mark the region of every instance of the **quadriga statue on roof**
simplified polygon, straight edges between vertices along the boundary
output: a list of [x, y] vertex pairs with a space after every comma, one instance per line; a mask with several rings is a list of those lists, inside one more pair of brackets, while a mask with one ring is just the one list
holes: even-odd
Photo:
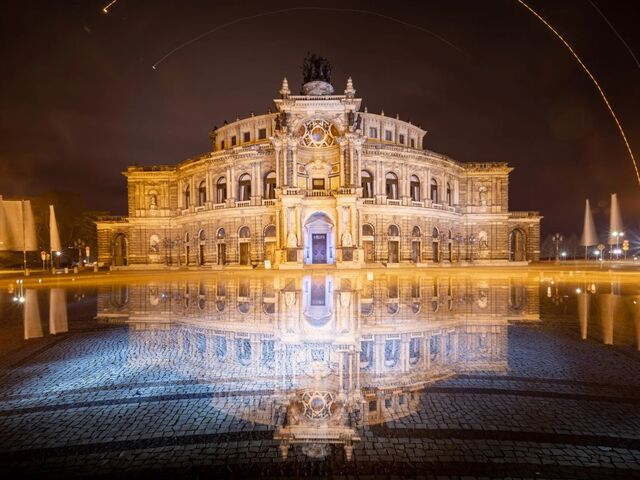
[[314, 53], [307, 53], [303, 65], [303, 80], [305, 84], [314, 81], [322, 81], [327, 83], [331, 83], [331, 65], [327, 59]]

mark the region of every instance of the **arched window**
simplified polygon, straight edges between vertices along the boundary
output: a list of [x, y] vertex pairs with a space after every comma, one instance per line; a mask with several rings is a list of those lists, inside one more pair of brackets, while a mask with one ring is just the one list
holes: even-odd
[[239, 238], [241, 238], [245, 239], [250, 237], [250, 232], [249, 227], [245, 226], [243, 226], [239, 231]]
[[431, 181], [430, 190], [430, 198], [433, 203], [438, 203], [438, 183], [436, 179], [432, 177]]
[[372, 225], [368, 224], [364, 224], [362, 227], [362, 236], [374, 237], [374, 229]]
[[410, 179], [410, 194], [412, 201], [420, 201], [421, 197], [420, 187], [421, 187], [420, 181], [418, 177], [416, 175], [412, 175]]
[[187, 186], [184, 192], [184, 207], [185, 209], [189, 208], [190, 204], [190, 188], [191, 187]]
[[446, 188], [446, 201], [447, 205], [452, 206], [453, 204], [453, 192], [451, 186], [452, 185], [448, 182], [447, 181]]
[[227, 198], [227, 185], [225, 177], [220, 177], [216, 183], [216, 203], [220, 204], [225, 202]]
[[365, 170], [361, 171], [361, 178], [362, 194], [363, 198], [373, 198], [374, 194], [373, 183], [373, 177], [371, 173]]
[[276, 179], [275, 172], [271, 171], [266, 174], [264, 178], [264, 199], [275, 199]]
[[391, 172], [386, 173], [386, 195], [388, 199], [398, 200], [398, 180], [397, 175]]
[[264, 236], [268, 238], [276, 237], [276, 229], [275, 225], [269, 225], [265, 228], [264, 232]]
[[207, 182], [203, 181], [199, 183], [198, 192], [198, 206], [204, 206], [204, 205], [206, 201], [206, 183]]
[[388, 227], [388, 236], [391, 237], [399, 237], [400, 235], [400, 231], [398, 226], [393, 224]]
[[239, 188], [238, 195], [238, 201], [246, 201], [250, 200], [251, 192], [251, 177], [247, 174], [240, 175], [238, 187]]
[[434, 227], [432, 231], [432, 238], [435, 240], [439, 239], [439, 232], [437, 228], [438, 227]]
[[216, 237], [218, 240], [222, 240], [225, 239], [226, 235], [224, 228], [220, 228], [217, 230]]
[[412, 230], [412, 237], [417, 238], [421, 237], [421, 230], [419, 226], [414, 226]]

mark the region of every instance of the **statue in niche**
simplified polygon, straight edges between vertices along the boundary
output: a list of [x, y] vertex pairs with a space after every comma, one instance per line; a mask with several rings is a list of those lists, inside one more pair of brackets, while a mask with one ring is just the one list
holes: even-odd
[[303, 83], [306, 83], [314, 81], [322, 81], [327, 83], [331, 83], [331, 66], [327, 59], [321, 56], [308, 52], [303, 62]]
[[478, 242], [479, 248], [483, 249], [487, 249], [489, 248], [488, 241], [488, 235], [486, 231], [483, 230], [478, 233]]
[[150, 194], [150, 205], [151, 209], [153, 209], [157, 208], [157, 194], [154, 192]]
[[297, 237], [294, 232], [290, 232], [287, 236], [287, 248], [297, 248]]
[[487, 188], [483, 186], [481, 186], [478, 191], [479, 193], [479, 199], [480, 205], [485, 206], [487, 205]]
[[348, 232], [347, 232], [343, 234], [342, 239], [342, 246], [345, 247], [351, 247], [353, 246], [353, 242], [351, 234]]

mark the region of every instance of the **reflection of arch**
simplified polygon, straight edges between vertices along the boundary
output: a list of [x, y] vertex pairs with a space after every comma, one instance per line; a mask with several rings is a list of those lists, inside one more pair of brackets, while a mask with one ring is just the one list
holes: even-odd
[[250, 340], [247, 338], [237, 338], [236, 341], [236, 357], [239, 362], [243, 365], [249, 365], [251, 361], [252, 350]]
[[361, 170], [361, 174], [362, 198], [373, 198], [374, 194], [373, 176], [370, 172], [366, 170]]
[[113, 266], [126, 266], [128, 263], [128, 240], [126, 234], [122, 233], [118, 233], [114, 238], [113, 243]]
[[121, 308], [128, 304], [128, 292], [128, 285], [124, 284], [117, 284], [112, 286], [111, 292], [111, 296], [110, 300], [112, 305], [118, 308]]
[[516, 228], [510, 232], [509, 237], [509, 257], [510, 261], [526, 261], [526, 235], [524, 231], [520, 228]]
[[304, 263], [311, 264], [333, 264], [335, 260], [334, 220], [324, 212], [315, 212], [308, 217], [304, 224]]

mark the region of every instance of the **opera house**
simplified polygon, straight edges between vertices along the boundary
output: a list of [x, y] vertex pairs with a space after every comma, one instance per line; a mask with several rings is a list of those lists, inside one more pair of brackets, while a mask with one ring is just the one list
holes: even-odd
[[97, 222], [99, 263], [116, 267], [180, 266], [218, 268], [229, 266], [300, 268], [311, 263], [348, 268], [360, 268], [371, 263], [379, 266], [522, 263], [539, 260], [540, 216], [537, 212], [509, 212], [509, 175], [512, 169], [504, 162], [486, 163], [461, 162], [423, 148], [426, 130], [395, 117], [367, 112], [349, 77], [343, 95], [334, 93], [329, 63], [313, 55], [305, 60], [301, 95], [293, 95], [285, 78], [272, 111], [227, 123], [211, 132], [211, 151], [174, 165], [129, 167], [126, 171], [128, 194], [128, 216], [103, 218]]
[[[526, 276], [428, 276], [419, 272], [366, 275], [356, 271], [338, 271], [331, 275], [306, 275], [296, 272], [234, 276], [222, 273], [204, 278], [173, 279], [141, 284], [99, 286], [97, 306], [99, 321], [128, 326], [127, 350], [132, 370], [152, 376], [168, 370], [176, 381], [195, 379], [204, 386], [213, 384], [216, 407], [227, 415], [272, 429], [284, 458], [297, 445], [308, 456], [324, 457], [331, 445], [341, 447], [349, 460], [363, 426], [371, 427], [421, 411], [424, 389], [452, 376], [479, 373], [505, 374], [508, 370], [508, 327], [511, 322], [539, 322], [539, 284], [528, 281]], [[224, 395], [225, 389], [234, 389], [235, 395]]]

